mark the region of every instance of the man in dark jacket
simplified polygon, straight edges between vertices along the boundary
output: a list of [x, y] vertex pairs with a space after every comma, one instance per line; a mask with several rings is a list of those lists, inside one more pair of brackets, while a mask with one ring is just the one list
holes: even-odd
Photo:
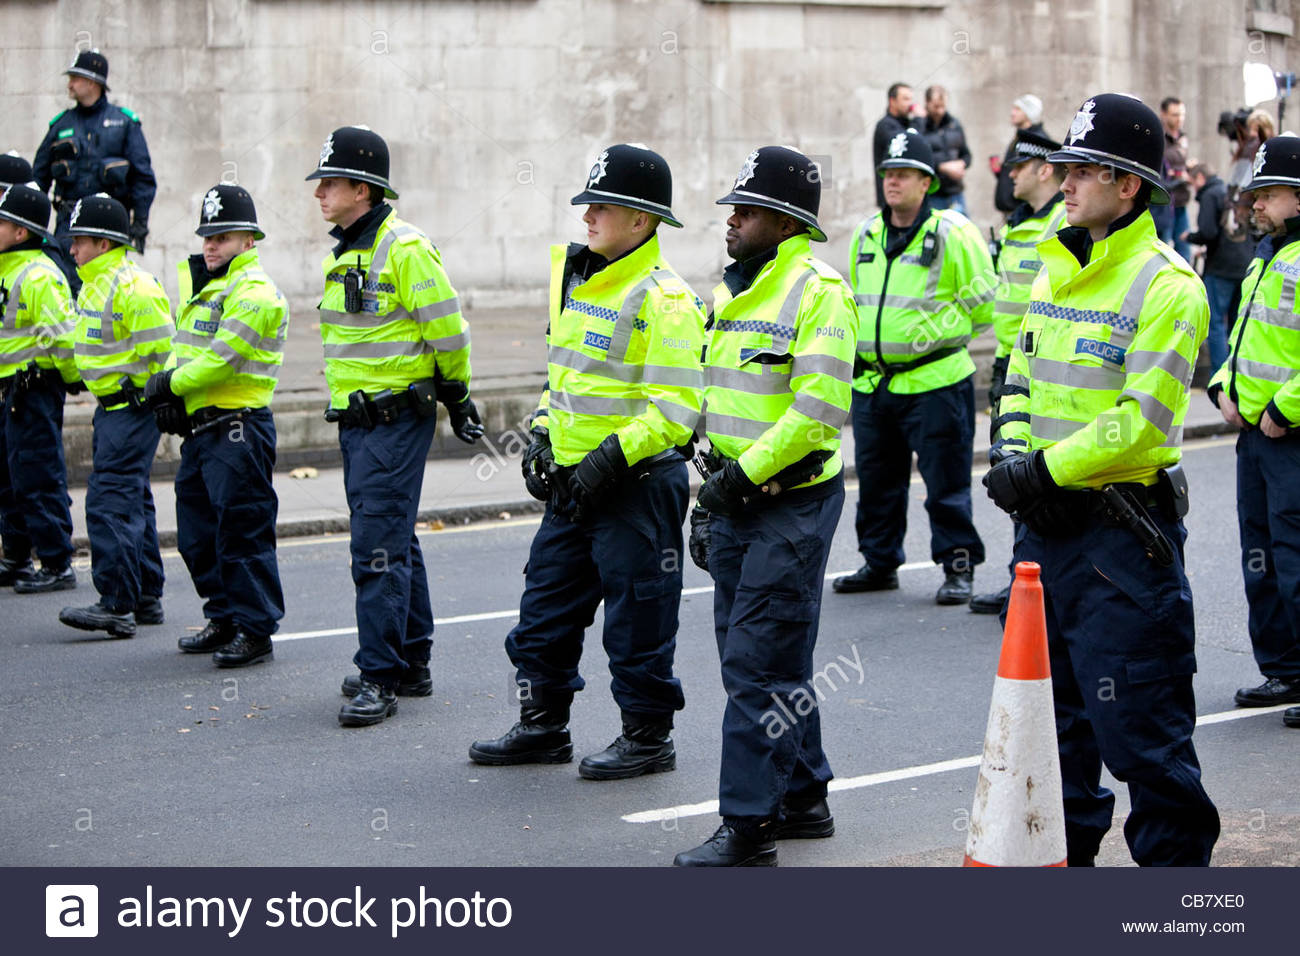
[[[880, 164], [887, 156], [887, 150], [890, 142], [897, 133], [902, 132], [909, 126], [908, 120], [914, 96], [909, 85], [897, 81], [889, 87], [887, 112], [876, 124], [873, 137], [873, 172], [879, 169]], [[877, 208], [884, 208], [883, 180], [875, 175]]]
[[1187, 244], [1203, 245], [1206, 250], [1203, 278], [1209, 302], [1210, 317], [1207, 341], [1209, 349], [1211, 374], [1222, 366], [1228, 355], [1228, 332], [1239, 301], [1240, 287], [1253, 256], [1255, 245], [1251, 236], [1242, 241], [1226, 235], [1222, 227], [1228, 191], [1226, 184], [1207, 163], [1194, 163], [1188, 169], [1192, 184], [1195, 188], [1198, 211], [1197, 229], [1181, 236]]
[[[997, 177], [995, 193], [995, 207], [1003, 213], [1011, 213], [1021, 202], [1014, 197], [1014, 184], [1010, 175], [1014, 156], [1017, 151], [1015, 134], [1013, 135], [1004, 157], [993, 171]], [[1010, 122], [1017, 131], [1023, 129], [1045, 137], [1047, 136], [1041, 121], [1042, 117], [1042, 101], [1034, 94], [1024, 94], [1013, 102], [1010, 112]]]
[[949, 208], [968, 216], [968, 212], [964, 197], [964, 178], [972, 159], [961, 123], [947, 109], [947, 91], [943, 86], [933, 85], [925, 90], [925, 104], [926, 116], [919, 131], [923, 134], [932, 151], [939, 180], [939, 189], [928, 199], [932, 208]]

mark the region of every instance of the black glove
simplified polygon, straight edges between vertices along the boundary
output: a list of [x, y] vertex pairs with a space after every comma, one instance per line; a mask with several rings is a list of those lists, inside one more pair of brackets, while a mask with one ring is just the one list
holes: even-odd
[[143, 254], [145, 250], [145, 240], [149, 230], [146, 221], [137, 217], [131, 224], [129, 228], [129, 235], [131, 239], [131, 243], [139, 253]]
[[162, 405], [169, 403], [175, 397], [170, 387], [170, 381], [175, 369], [169, 369], [151, 375], [145, 384], [143, 397], [146, 405], [155, 411]]
[[688, 550], [694, 565], [708, 573], [708, 556], [711, 549], [711, 537], [710, 516], [709, 512], [697, 504], [693, 507], [689, 517], [690, 531], [688, 542]]
[[83, 380], [78, 380], [71, 382], [64, 382], [64, 387], [66, 394], [71, 395], [79, 394], [86, 391], [87, 387]]
[[548, 432], [540, 428], [533, 428], [530, 433], [533, 437], [522, 459], [522, 472], [527, 491], [531, 496], [540, 501], [546, 501], [550, 499], [552, 492], [551, 474], [555, 465]]
[[746, 475], [736, 460], [728, 460], [723, 468], [709, 476], [701, 487], [697, 498], [698, 506], [710, 512], [726, 515], [733, 515], [741, 511], [749, 499], [759, 494], [760, 490]]
[[159, 430], [166, 434], [173, 434], [185, 437], [190, 436], [191, 430], [183, 399], [173, 397], [153, 406], [152, 410]]
[[574, 470], [570, 484], [570, 493], [576, 505], [575, 518], [580, 518], [602, 503], [611, 496], [619, 480], [628, 469], [629, 465], [616, 434], [610, 434], [597, 447], [587, 454]]
[[1009, 356], [994, 357], [988, 395], [990, 412], [996, 414], [1000, 401], [1002, 388], [1005, 382], [1009, 364]]
[[1032, 452], [1013, 455], [993, 466], [982, 479], [988, 495], [998, 507], [1010, 514], [1019, 514], [1023, 517], [1027, 511], [1040, 504], [1043, 498], [1058, 487], [1049, 472], [1041, 449]]
[[466, 397], [460, 404], [446, 404], [452, 430], [456, 437], [462, 441], [471, 444], [475, 443], [482, 437], [484, 432], [478, 412], [472, 399]]

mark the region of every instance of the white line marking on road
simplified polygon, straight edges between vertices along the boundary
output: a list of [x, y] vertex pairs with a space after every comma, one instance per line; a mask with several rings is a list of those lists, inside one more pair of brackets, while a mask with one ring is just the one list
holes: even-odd
[[[857, 789], [964, 769], [974, 768], [980, 765], [981, 757], [977, 755], [871, 774], [832, 780], [827, 789], [832, 792]], [[626, 823], [650, 823], [671, 821], [686, 817], [718, 813], [718, 800], [629, 813], [620, 818]], [[1197, 719], [1197, 727], [1232, 721], [1279, 712], [1295, 704], [1285, 704], [1270, 707], [1245, 708], [1205, 715]]]

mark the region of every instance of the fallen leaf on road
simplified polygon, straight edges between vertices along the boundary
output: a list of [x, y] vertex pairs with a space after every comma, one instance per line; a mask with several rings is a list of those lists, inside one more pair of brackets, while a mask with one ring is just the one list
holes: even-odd
[[428, 522], [428, 526], [429, 530], [437, 531], [438, 530], [443, 530], [445, 526], [444, 522], [440, 519], [435, 519]]
[[506, 511], [501, 511], [498, 516], [500, 520], [508, 520], [511, 516], [510, 512]]
[[180, 728], [177, 732], [183, 734], [191, 732], [192, 728]]
[[316, 468], [308, 466], [304, 466], [290, 470], [290, 477], [296, 479], [313, 479], [318, 477], [319, 473]]

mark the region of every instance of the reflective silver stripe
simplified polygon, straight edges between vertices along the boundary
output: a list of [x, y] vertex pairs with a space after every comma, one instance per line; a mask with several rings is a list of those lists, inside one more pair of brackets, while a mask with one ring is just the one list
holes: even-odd
[[1123, 336], [1123, 340], [1113, 332], [1110, 342], [1126, 346], [1131, 340], [1141, 312], [1142, 305], [1150, 285], [1158, 272], [1165, 267], [1167, 261], [1160, 252], [1153, 252], [1138, 272], [1126, 293], [1119, 311], [1120, 317], [1131, 320], [1134, 329], [1125, 329], [1116, 324], [1116, 332]]
[[610, 362], [587, 355], [578, 351], [552, 345], [548, 355], [548, 361], [553, 364], [582, 373], [594, 373], [619, 381], [628, 383], [643, 382], [651, 384], [698, 389], [702, 387], [702, 374], [698, 370], [671, 366], [630, 364], [621, 362]]
[[87, 356], [110, 355], [132, 350], [142, 344], [168, 339], [172, 334], [168, 326], [163, 325], [148, 329], [140, 330], [120, 340], [99, 343], [79, 341], [74, 344], [74, 354]]
[[625, 358], [634, 330], [634, 324], [650, 289], [657, 284], [652, 275], [644, 279], [634, 287], [623, 300], [614, 326], [610, 333], [610, 344], [606, 351], [607, 361], [620, 362]]
[[1237, 357], [1237, 373], [1250, 377], [1277, 383], [1287, 383], [1297, 376], [1297, 371], [1292, 368], [1283, 367], [1258, 361]]
[[991, 287], [986, 290], [967, 297], [957, 296], [956, 299], [968, 312], [983, 304], [994, 301], [996, 296], [995, 288]]
[[105, 368], [104, 367], [93, 369], [79, 370], [83, 380], [87, 380], [97, 381], [105, 376], [118, 374], [127, 375], [140, 375], [150, 373], [150, 363], [144, 359]]
[[[934, 351], [944, 348], [965, 346], [970, 340], [970, 336], [966, 334], [935, 340], [926, 344], [926, 348], [917, 348], [917, 342], [881, 342], [882, 353], [887, 356], [911, 356], [915, 358], [919, 358]], [[869, 343], [868, 347], [861, 351], [874, 352], [874, 343]]]
[[1144, 418], [1161, 432], [1167, 434], [1172, 426], [1175, 418], [1175, 412], [1154, 396], [1149, 394], [1129, 389], [1123, 392], [1121, 397], [1134, 400], [1138, 405]]
[[403, 308], [399, 306], [384, 314], [369, 312], [350, 313], [324, 309], [317, 309], [322, 322], [343, 328], [376, 329], [393, 322], [411, 319], [410, 314]]
[[[884, 307], [888, 308], [929, 310], [932, 304], [930, 299], [919, 297], [896, 295], [884, 295]], [[867, 293], [853, 296], [859, 306], [880, 306], [882, 296], [877, 293]]]
[[1027, 248], [1035, 248], [1041, 240], [1037, 239], [1029, 240], [1006, 239], [1001, 242], [1004, 247]]
[[1037, 414], [1031, 414], [1030, 431], [1035, 438], [1053, 442], [1063, 440], [1089, 424], [1047, 417]]
[[797, 392], [792, 407], [797, 411], [814, 420], [833, 428], [838, 429], [843, 425], [847, 417], [848, 412], [824, 400], [811, 395], [806, 392]]
[[1183, 425], [1180, 424], [1174, 427], [1160, 447], [1177, 447], [1181, 445], [1183, 436]]
[[329, 359], [359, 359], [413, 357], [422, 355], [426, 351], [425, 342], [393, 341], [385, 342], [336, 343], [324, 345], [324, 358]]
[[200, 335], [189, 329], [182, 329], [177, 331], [173, 337], [173, 347], [180, 346], [186, 346], [198, 348], [206, 348], [212, 339], [209, 335]]
[[1278, 309], [1293, 312], [1295, 307], [1296, 291], [1296, 277], [1291, 271], [1283, 272], [1283, 280], [1280, 293]]
[[22, 364], [24, 365], [33, 359], [47, 354], [46, 351], [36, 346], [32, 346], [13, 352], [0, 352], [0, 364]]
[[279, 373], [280, 363], [265, 363], [251, 360], [241, 355], [225, 342], [217, 340], [213, 342], [210, 351], [238, 373], [252, 374], [273, 377], [277, 377]]
[[755, 421], [734, 416], [723, 415], [713, 411], [707, 411], [707, 431], [713, 433], [734, 437], [749, 439], [757, 439], [762, 437], [771, 426], [767, 423]]
[[1019, 285], [1032, 285], [1036, 278], [1038, 272], [1022, 271], [1015, 272], [1007, 272], [1002, 275], [1002, 280], [1008, 284]]
[[218, 333], [225, 332], [230, 334], [256, 349], [263, 351], [280, 351], [283, 347], [287, 330], [287, 323], [282, 323], [280, 328], [274, 336], [262, 336], [257, 330], [245, 323], [232, 317], [226, 317], [221, 323]]
[[925, 290], [925, 299], [933, 301], [937, 297], [938, 285], [941, 277], [948, 236], [954, 227], [954, 222], [941, 214], [936, 230], [937, 246], [934, 258], [929, 268]]
[[1018, 317], [1023, 316], [1027, 309], [1029, 304], [1028, 300], [1023, 301], [995, 300], [995, 312], [999, 314], [1008, 315], [1013, 315]]
[[1179, 381], [1185, 384], [1190, 382], [1193, 368], [1186, 358], [1174, 349], [1163, 351], [1136, 351], [1128, 353], [1125, 360], [1125, 370], [1131, 374], [1142, 374], [1155, 369], [1162, 369]]
[[[797, 321], [804, 291], [808, 282], [815, 274], [815, 270], [808, 268], [794, 282], [787, 294], [778, 313], [777, 325], [797, 330]], [[788, 348], [789, 340], [773, 335], [773, 347], [784, 353]]]
[[457, 295], [441, 301], [418, 307], [410, 314], [414, 321], [421, 323], [431, 322], [458, 313], [460, 309], [459, 301]]
[[379, 277], [386, 264], [390, 248], [400, 235], [405, 235], [415, 231], [410, 229], [391, 229], [380, 241], [373, 254], [366, 275], [366, 285], [373, 283], [378, 286]]
[[844, 382], [852, 382], [852, 363], [831, 355], [819, 354], [796, 354], [793, 359], [790, 375], [791, 378], [809, 374], [824, 374]]
[[435, 339], [426, 339], [423, 344], [424, 348], [435, 351], [457, 351], [470, 347], [470, 336], [468, 331], [464, 331]]
[[590, 396], [579, 396], [557, 391], [550, 391], [550, 405], [552, 412], [561, 411], [576, 414], [634, 417], [644, 412], [647, 406], [646, 400], [642, 398], [633, 398]]
[[750, 395], [774, 395], [790, 392], [789, 375], [784, 373], [748, 372], [742, 369], [717, 366], [710, 366], [707, 370], [707, 386], [726, 389]]
[[650, 403], [669, 421], [687, 428], [694, 428], [698, 421], [699, 413], [694, 409], [680, 404], [661, 396], [656, 396], [650, 399]]
[[20, 306], [22, 285], [26, 277], [36, 266], [36, 261], [28, 263], [19, 273], [13, 284], [8, 290], [8, 301], [6, 305], [3, 324], [11, 330], [16, 328], [16, 314]]
[[[1294, 330], [1300, 330], [1300, 315], [1288, 308], [1269, 308], [1258, 304], [1252, 310], [1251, 319], [1279, 328]], [[1294, 297], [1294, 289], [1291, 293]]]
[[1009, 386], [1014, 386], [1028, 390], [1031, 388], [1031, 378], [1020, 374], [1008, 372], [1005, 377], [1004, 382], [1004, 387]]
[[1122, 388], [1125, 378], [1125, 372], [1122, 367], [1105, 365], [1099, 366], [1084, 365], [1044, 358], [1031, 358], [1032, 377], [1035, 381], [1064, 387], [1106, 391], [1114, 391]]

